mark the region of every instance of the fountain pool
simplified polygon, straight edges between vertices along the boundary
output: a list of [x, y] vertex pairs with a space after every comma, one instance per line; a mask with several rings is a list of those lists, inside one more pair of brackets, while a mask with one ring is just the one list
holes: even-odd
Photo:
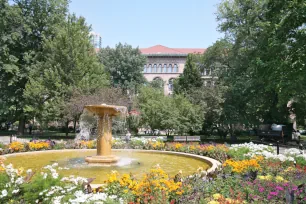
[[60, 168], [68, 167], [68, 169], [59, 170], [60, 174], [66, 176], [73, 175], [88, 178], [95, 178], [94, 183], [102, 183], [107, 179], [107, 175], [111, 173], [112, 170], [115, 170], [122, 175], [124, 173], [131, 173], [136, 177], [140, 177], [145, 173], [158, 164], [167, 173], [172, 176], [173, 176], [182, 170], [184, 176], [196, 172], [199, 167], [201, 167], [205, 170], [211, 167], [211, 165], [203, 160], [186, 156], [163, 153], [139, 151], [121, 150], [113, 150], [113, 154], [121, 159], [114, 165], [110, 166], [92, 165], [88, 165], [85, 160], [85, 156], [93, 156], [96, 154], [96, 150], [90, 150], [80, 149], [78, 150], [59, 150], [36, 152], [21, 153], [6, 155], [7, 159], [5, 162], [7, 164], [12, 163], [16, 167], [22, 167], [26, 169], [31, 169], [38, 172], [44, 166], [54, 163], [58, 163]]

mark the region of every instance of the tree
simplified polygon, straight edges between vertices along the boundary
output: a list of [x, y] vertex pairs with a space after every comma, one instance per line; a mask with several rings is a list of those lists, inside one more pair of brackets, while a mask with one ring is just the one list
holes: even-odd
[[180, 134], [187, 133], [193, 134], [200, 131], [203, 121], [203, 115], [200, 110], [200, 107], [191, 103], [187, 98], [182, 95], [178, 95], [171, 97], [165, 96], [161, 90], [150, 87], [143, 87], [140, 91], [140, 93], [137, 100], [141, 118], [142, 122], [142, 125], [149, 127], [152, 131], [156, 129], [165, 130], [168, 136], [175, 131], [182, 133]]
[[101, 50], [99, 53], [100, 62], [104, 65], [105, 69], [109, 74], [111, 79], [111, 84], [115, 87], [119, 87], [125, 90], [130, 90], [133, 92], [137, 91], [141, 84], [145, 83], [145, 79], [142, 73], [144, 64], [147, 62], [145, 56], [142, 56], [139, 49], [131, 46], [127, 44], [123, 44], [119, 43], [113, 48], [107, 47]]
[[149, 83], [150, 86], [154, 88], [159, 89], [163, 91], [164, 87], [164, 81], [160, 78], [158, 78], [154, 80]]
[[231, 86], [230, 90], [235, 96], [239, 93], [239, 98], [235, 97], [235, 101], [243, 102], [246, 114], [259, 122], [287, 122], [289, 113], [287, 106], [288, 101], [294, 101], [298, 104], [305, 95], [305, 75], [304, 71], [305, 65], [305, 36], [306, 32], [304, 24], [306, 19], [305, 12], [306, 5], [300, 1], [274, 1], [270, 0], [250, 1], [235, 0], [233, 1], [223, 1], [219, 7], [217, 16], [220, 22], [220, 30], [224, 32], [227, 40], [233, 44], [230, 51], [231, 55], [231, 68], [228, 72], [227, 82]]
[[55, 27], [64, 21], [68, 6], [67, 8], [68, 2], [65, 0], [43, 0], [39, 1], [33, 0], [15, 0], [9, 4], [7, 0], [0, 0], [0, 7], [0, 69], [1, 107], [1, 113], [0, 115], [5, 117], [12, 122], [19, 120], [18, 134], [23, 134], [26, 117], [28, 116], [24, 110], [27, 101], [25, 100], [24, 93], [26, 85], [29, 79], [29, 74], [37, 60], [40, 59], [43, 48], [43, 43], [45, 39], [51, 39], [56, 35], [56, 31]]
[[178, 121], [178, 125], [177, 129], [181, 134], [184, 133], [188, 133], [192, 135], [201, 131], [203, 122], [204, 115], [202, 111], [200, 106], [191, 103], [185, 96], [181, 95], [175, 95], [174, 98], [170, 98], [172, 99], [172, 106], [176, 108], [178, 113], [177, 119]]
[[148, 127], [152, 130], [161, 128], [161, 122], [163, 114], [162, 113], [163, 108], [162, 103], [163, 97], [164, 99], [164, 94], [160, 90], [149, 87], [142, 87], [139, 94], [137, 98], [137, 106], [141, 112], [141, 124], [146, 127]]
[[188, 54], [186, 61], [185, 67], [183, 72], [179, 77], [179, 78], [175, 80], [174, 87], [174, 91], [176, 94], [185, 93], [195, 88], [197, 88], [201, 87], [203, 83], [201, 78], [201, 74], [199, 68], [196, 64], [198, 60], [197, 59], [201, 56], [190, 54]]
[[[65, 119], [67, 127], [71, 118], [63, 112], [66, 106], [66, 101], [69, 101], [76, 91], [83, 94], [88, 94], [93, 93], [109, 84], [108, 76], [104, 72], [103, 66], [99, 62], [94, 50], [93, 45], [91, 44], [89, 35], [90, 27], [86, 25], [85, 19], [74, 15], [69, 15], [66, 21], [57, 28], [57, 34], [53, 39], [45, 40], [43, 56], [42, 60], [36, 63], [35, 67], [31, 72], [30, 80], [26, 86], [25, 96], [30, 103], [26, 108], [27, 111], [33, 114], [42, 120], [47, 120], [57, 118]], [[49, 118], [41, 114], [48, 112], [47, 116], [52, 115]]]

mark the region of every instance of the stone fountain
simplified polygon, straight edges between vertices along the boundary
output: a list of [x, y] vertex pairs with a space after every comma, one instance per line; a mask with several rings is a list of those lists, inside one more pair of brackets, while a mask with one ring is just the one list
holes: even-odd
[[118, 161], [118, 159], [116, 156], [112, 155], [111, 149], [112, 141], [112, 117], [117, 115], [126, 114], [127, 110], [127, 108], [123, 106], [117, 106], [102, 104], [100, 105], [88, 105], [83, 108], [87, 109], [90, 112], [98, 116], [97, 147], [97, 154], [96, 156], [86, 157], [85, 161], [89, 163], [114, 163]]

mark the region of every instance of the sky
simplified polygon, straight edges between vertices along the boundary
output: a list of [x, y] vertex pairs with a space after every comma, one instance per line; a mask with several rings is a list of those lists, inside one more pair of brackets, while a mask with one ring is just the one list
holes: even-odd
[[88, 24], [92, 26], [92, 30], [102, 36], [102, 47], [108, 46], [113, 47], [120, 42], [129, 44], [135, 47], [145, 48], [157, 45], [162, 45], [173, 48], [206, 48], [211, 45], [223, 35], [217, 31], [218, 23], [216, 20], [217, 5], [221, 0], [71, 0], [69, 8], [71, 13], [75, 13], [76, 15], [85, 17]]

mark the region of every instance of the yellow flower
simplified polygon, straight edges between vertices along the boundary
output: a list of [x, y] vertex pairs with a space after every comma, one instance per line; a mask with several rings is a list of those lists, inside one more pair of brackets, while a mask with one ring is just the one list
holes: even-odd
[[49, 147], [49, 143], [47, 142], [29, 142], [29, 149], [31, 150], [35, 150], [48, 149]]
[[284, 178], [280, 176], [276, 176], [275, 180], [276, 178], [276, 182], [280, 182], [284, 181]]
[[234, 200], [230, 198], [229, 198], [224, 199], [228, 202], [226, 203], [235, 203], [235, 201]]
[[213, 197], [216, 201], [217, 200], [222, 197], [222, 195], [218, 193], [216, 194], [214, 194]]
[[14, 142], [13, 142], [9, 144], [9, 148], [12, 149], [12, 150], [18, 152], [16, 151], [20, 151], [24, 149], [24, 145], [20, 142], [16, 142], [18, 141]]
[[206, 204], [219, 204], [219, 202], [214, 200], [210, 201]]

